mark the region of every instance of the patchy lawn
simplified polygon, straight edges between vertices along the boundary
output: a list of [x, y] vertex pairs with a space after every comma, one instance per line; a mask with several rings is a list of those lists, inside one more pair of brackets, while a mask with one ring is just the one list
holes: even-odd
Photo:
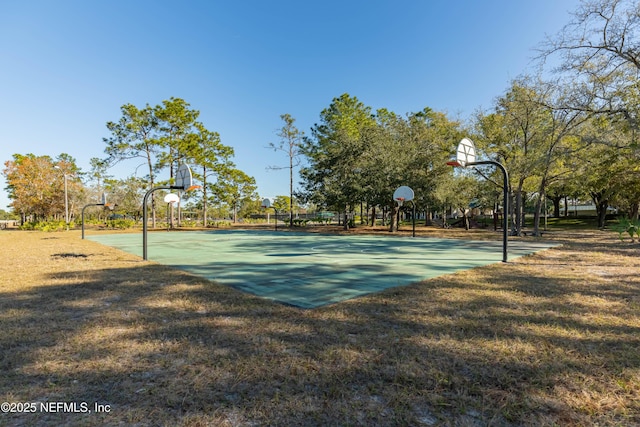
[[[543, 236], [564, 245], [504, 264], [496, 264], [312, 310], [297, 309], [266, 301], [81, 238], [79, 232], [44, 233], [0, 230], [1, 261], [0, 274], [0, 402], [10, 402], [9, 413], [0, 413], [0, 425], [306, 426], [343, 425], [383, 426], [482, 425], [512, 426], [529, 425], [640, 425], [640, 245], [620, 241], [615, 232], [557, 231]], [[499, 232], [420, 229], [421, 235], [500, 240]]]

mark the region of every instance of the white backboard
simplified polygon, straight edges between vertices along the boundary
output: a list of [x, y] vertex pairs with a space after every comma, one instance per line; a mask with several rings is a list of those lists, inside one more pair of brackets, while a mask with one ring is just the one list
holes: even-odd
[[184, 190], [186, 190], [193, 186], [193, 182], [191, 170], [187, 164], [181, 164], [176, 173], [175, 184], [176, 187], [180, 187]]
[[475, 162], [476, 156], [475, 145], [471, 140], [467, 138], [463, 138], [460, 142], [457, 149], [457, 157], [456, 159], [461, 167], [466, 167], [468, 163], [472, 163]]
[[175, 203], [179, 202], [180, 198], [177, 194], [173, 193], [168, 193], [164, 198], [165, 203]]
[[406, 186], [399, 186], [394, 192], [393, 196], [394, 200], [399, 201], [405, 202], [406, 201], [410, 201], [414, 199], [414, 192], [410, 187]]
[[269, 208], [271, 205], [270, 199], [266, 198], [262, 200], [262, 202], [261, 206], [264, 208]]

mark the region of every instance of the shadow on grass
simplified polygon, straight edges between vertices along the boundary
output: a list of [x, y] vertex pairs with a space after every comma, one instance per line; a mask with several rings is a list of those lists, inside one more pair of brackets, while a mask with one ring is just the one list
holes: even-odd
[[[144, 264], [120, 268], [59, 273], [51, 278], [66, 284], [41, 286], [25, 292], [2, 293], [0, 301], [1, 395], [7, 401], [95, 402], [110, 405], [111, 413], [70, 413], [0, 414], [8, 424], [246, 425], [616, 425], [640, 423], [640, 370], [638, 304], [640, 293], [637, 277], [627, 272], [607, 278], [576, 272], [536, 270], [525, 264], [491, 266], [444, 277], [313, 310], [303, 310], [272, 303], [164, 266]], [[565, 262], [552, 252], [548, 259], [537, 258], [542, 264]]]

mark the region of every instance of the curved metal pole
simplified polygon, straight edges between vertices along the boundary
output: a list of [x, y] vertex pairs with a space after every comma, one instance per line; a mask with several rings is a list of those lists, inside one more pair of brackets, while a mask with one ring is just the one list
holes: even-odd
[[149, 190], [145, 195], [143, 199], [143, 259], [147, 260], [147, 223], [148, 207], [147, 209], [148, 198], [153, 192], [157, 190], [166, 189], [170, 190], [175, 189], [184, 190], [184, 187], [170, 186], [162, 186], [160, 187], [156, 187]]
[[82, 209], [81, 216], [82, 228], [81, 226], [82, 231], [81, 235], [83, 240], [85, 236], [84, 217], [84, 212], [87, 207], [92, 206], [104, 206], [103, 202], [99, 204], [91, 204], [85, 205]]
[[508, 219], [509, 213], [508, 180], [508, 174], [506, 169], [501, 163], [494, 161], [480, 161], [476, 162], [472, 162], [466, 163], [466, 166], [480, 165], [487, 164], [493, 165], [497, 167], [502, 171], [503, 175], [503, 195], [504, 199], [503, 226], [503, 257], [502, 262], [507, 262], [508, 258], [507, 250], [508, 244]]

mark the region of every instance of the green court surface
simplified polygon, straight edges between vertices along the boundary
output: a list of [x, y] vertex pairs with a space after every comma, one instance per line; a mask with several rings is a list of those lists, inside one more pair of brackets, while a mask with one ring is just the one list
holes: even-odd
[[[310, 233], [237, 230], [225, 231], [157, 232], [148, 233], [148, 259], [186, 271], [248, 293], [302, 308], [313, 308], [446, 274], [502, 261], [502, 242], [390, 236], [352, 235], [334, 235]], [[142, 234], [110, 234], [87, 236], [92, 240], [142, 257]], [[555, 246], [551, 244], [537, 242], [509, 241], [509, 260]]]

